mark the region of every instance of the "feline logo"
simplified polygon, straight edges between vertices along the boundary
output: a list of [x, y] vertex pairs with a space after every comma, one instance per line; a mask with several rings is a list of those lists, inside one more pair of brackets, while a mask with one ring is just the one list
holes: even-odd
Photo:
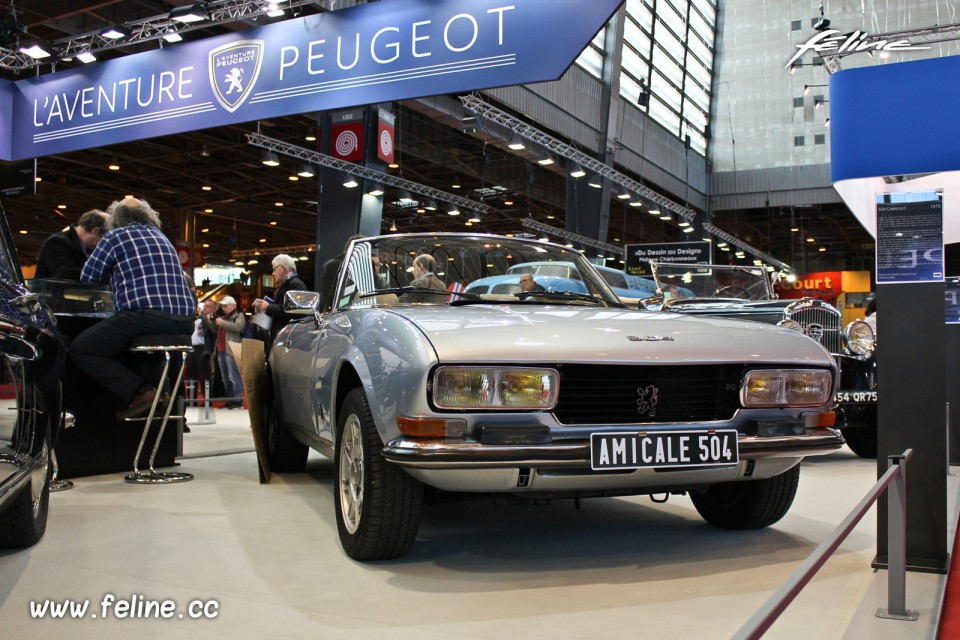
[[821, 55], [825, 53], [828, 55], [849, 52], [871, 50], [883, 52], [896, 52], [931, 49], [930, 47], [913, 45], [907, 40], [898, 40], [891, 42], [884, 39], [872, 39], [864, 32], [857, 30], [852, 33], [844, 34], [837, 30], [827, 30], [815, 35], [805, 42], [795, 46], [799, 50], [786, 64], [784, 68], [788, 68], [806, 52], [811, 51]]
[[242, 40], [218, 47], [209, 52], [209, 76], [214, 95], [221, 106], [233, 113], [239, 108], [250, 94], [260, 73], [264, 43], [262, 40]]
[[644, 387], [638, 387], [637, 391], [638, 396], [637, 403], [638, 414], [654, 417], [656, 413], [656, 408], [658, 401], [658, 395], [659, 389], [655, 386], [652, 385]]

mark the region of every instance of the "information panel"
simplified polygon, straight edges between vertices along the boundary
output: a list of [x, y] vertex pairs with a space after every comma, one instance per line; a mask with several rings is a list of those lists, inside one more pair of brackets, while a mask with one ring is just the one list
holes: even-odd
[[705, 241], [691, 241], [689, 242], [657, 243], [631, 244], [626, 245], [626, 259], [625, 272], [630, 275], [643, 276], [652, 276], [649, 261], [673, 263], [696, 264], [710, 264], [712, 243]]
[[878, 194], [876, 210], [877, 220], [876, 250], [877, 284], [921, 282], [944, 282], [943, 221], [942, 191], [915, 192]]

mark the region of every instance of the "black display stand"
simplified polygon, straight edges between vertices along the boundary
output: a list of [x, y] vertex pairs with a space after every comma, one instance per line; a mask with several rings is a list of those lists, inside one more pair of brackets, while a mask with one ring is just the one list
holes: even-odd
[[[133, 459], [141, 438], [144, 422], [118, 422], [114, 416], [122, 407], [120, 400], [89, 377], [79, 372], [68, 360], [66, 372], [62, 380], [64, 408], [76, 417], [74, 427], [61, 430], [55, 447], [59, 478], [66, 479], [94, 475], [132, 471]], [[184, 420], [171, 418], [166, 427], [155, 460], [155, 468], [174, 466], [176, 456], [181, 449]], [[99, 318], [57, 315], [58, 327], [68, 340], [96, 322]], [[138, 463], [141, 469], [147, 469], [160, 420], [155, 420]], [[171, 414], [183, 416], [183, 401], [178, 398]]]
[[946, 400], [949, 404], [948, 429], [949, 458], [950, 464], [960, 464], [960, 324], [947, 324], [945, 328], [945, 355], [946, 369], [945, 373], [946, 391]]
[[[878, 380], [878, 478], [888, 470], [888, 455], [901, 454], [910, 447], [915, 451], [907, 466], [906, 561], [908, 570], [946, 573], [948, 566], [946, 507], [947, 442], [944, 346], [947, 342], [944, 319], [944, 284], [939, 282], [880, 284], [877, 288], [878, 367], [883, 371]], [[876, 567], [885, 567], [887, 562], [887, 494], [878, 501]]]

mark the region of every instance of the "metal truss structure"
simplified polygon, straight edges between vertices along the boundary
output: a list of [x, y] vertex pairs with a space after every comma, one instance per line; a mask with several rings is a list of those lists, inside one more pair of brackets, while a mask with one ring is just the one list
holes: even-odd
[[258, 133], [251, 133], [246, 136], [249, 144], [274, 152], [299, 159], [310, 164], [340, 170], [350, 175], [417, 194], [436, 201], [449, 203], [459, 208], [483, 214], [493, 214], [497, 211], [488, 205], [417, 183], [336, 158], [332, 156], [274, 139]]
[[577, 149], [518, 119], [473, 95], [466, 95], [459, 97], [465, 108], [479, 116], [496, 123], [519, 135], [544, 147], [549, 151], [626, 189], [654, 204], [692, 222], [696, 219], [696, 212], [671, 200], [652, 190], [610, 166]]
[[539, 232], [549, 234], [563, 239], [572, 243], [576, 243], [594, 248], [602, 251], [609, 252], [612, 256], [621, 260], [625, 260], [625, 252], [624, 248], [613, 245], [562, 229], [539, 222], [531, 218], [524, 218], [520, 223], [525, 227], [533, 229]]
[[[960, 39], [960, 23], [915, 29], [910, 29], [880, 34], [875, 34], [870, 37], [871, 42], [883, 40], [890, 42], [905, 40], [909, 41], [911, 45], [933, 44], [954, 41]], [[857, 53], [866, 53], [873, 50], [860, 50], [852, 49], [840, 52], [825, 52], [820, 54], [829, 73], [834, 73], [841, 70], [841, 58]]]
[[704, 223], [703, 226], [705, 230], [728, 243], [733, 245], [753, 255], [760, 260], [783, 271], [788, 272], [792, 271], [791, 266], [767, 254], [758, 250], [747, 243], [737, 238], [731, 234], [721, 229], [710, 223]]
[[[71, 58], [83, 52], [94, 53], [129, 46], [136, 43], [160, 40], [172, 34], [180, 34], [195, 30], [208, 28], [213, 25], [255, 19], [268, 13], [267, 4], [261, 0], [211, 0], [207, 5], [211, 19], [193, 23], [182, 23], [171, 19], [169, 12], [159, 15], [118, 25], [128, 30], [130, 34], [122, 39], [112, 39], [104, 37], [101, 30], [56, 40], [49, 43], [56, 51], [59, 58]], [[50, 61], [45, 59], [37, 60], [19, 51], [0, 48], [0, 67], [18, 71], [29, 69]], [[306, 5], [317, 5], [316, 0], [287, 0], [281, 3], [283, 9], [293, 10]]]
[[250, 258], [263, 255], [270, 255], [287, 254], [291, 255], [302, 254], [316, 251], [316, 245], [290, 245], [292, 246], [272, 247], [264, 247], [252, 249], [232, 250], [230, 255], [232, 259]]

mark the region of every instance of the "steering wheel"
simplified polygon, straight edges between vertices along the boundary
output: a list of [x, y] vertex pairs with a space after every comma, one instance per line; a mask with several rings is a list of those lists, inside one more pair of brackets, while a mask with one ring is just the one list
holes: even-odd
[[722, 287], [716, 292], [715, 297], [749, 298], [749, 292], [743, 287], [735, 285], [729, 285]]

